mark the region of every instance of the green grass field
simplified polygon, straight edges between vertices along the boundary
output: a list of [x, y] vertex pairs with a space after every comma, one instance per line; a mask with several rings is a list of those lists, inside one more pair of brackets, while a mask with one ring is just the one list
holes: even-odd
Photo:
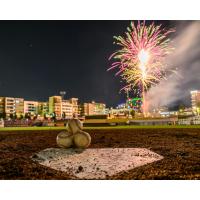
[[0, 128], [0, 131], [20, 131], [31, 130], [35, 131], [36, 130], [40, 130], [38, 131], [43, 130], [62, 130], [66, 128], [64, 127], [2, 127], [4, 128]]
[[177, 128], [175, 129], [190, 128], [195, 128], [199, 129], [200, 127], [200, 125], [129, 125], [131, 126], [128, 125], [124, 126], [116, 126], [100, 127], [84, 127], [84, 129], [166, 129], [171, 128], [169, 129]]
[[[124, 126], [117, 126], [99, 127], [84, 127], [85, 130], [90, 129], [90, 130], [93, 129], [165, 129], [167, 128], [171, 129], [175, 128], [176, 129], [189, 128], [193, 128], [200, 129], [200, 125], [129, 125], [131, 126], [128, 125]], [[45, 131], [52, 130], [64, 130], [67, 128], [63, 127], [3, 127], [5, 128], [0, 128], [0, 131], [22, 131], [31, 130], [35, 131], [36, 130], [40, 131], [45, 130]]]

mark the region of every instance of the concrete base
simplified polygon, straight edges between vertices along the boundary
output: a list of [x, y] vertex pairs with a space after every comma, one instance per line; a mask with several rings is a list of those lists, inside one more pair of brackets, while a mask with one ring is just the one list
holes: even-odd
[[91, 148], [83, 150], [77, 149], [67, 149], [53, 148], [49, 148], [40, 152], [34, 156], [33, 160], [38, 161], [42, 165], [52, 168], [56, 170], [62, 171], [72, 175], [76, 179], [106, 179], [106, 175], [111, 176], [123, 171], [131, 170], [132, 169], [143, 165], [157, 161], [163, 158], [163, 157], [147, 149], [143, 148], [99, 148], [95, 149]]

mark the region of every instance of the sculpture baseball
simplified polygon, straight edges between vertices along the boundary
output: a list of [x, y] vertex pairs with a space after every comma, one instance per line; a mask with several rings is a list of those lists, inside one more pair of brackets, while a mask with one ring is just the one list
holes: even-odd
[[64, 131], [60, 132], [57, 136], [56, 141], [58, 146], [62, 148], [68, 148], [72, 146], [73, 144], [73, 135], [71, 133]]
[[62, 148], [69, 148], [73, 146], [73, 145], [78, 148], [86, 148], [90, 145], [91, 141], [91, 137], [89, 134], [89, 133], [82, 131], [83, 127], [83, 125], [81, 121], [77, 119], [73, 118], [74, 119], [70, 119], [67, 124], [67, 133], [66, 131], [62, 131], [62, 132], [58, 134], [57, 139], [57, 145]]
[[70, 119], [67, 124], [67, 128], [68, 132], [73, 133], [74, 134], [78, 132], [78, 131], [83, 129], [83, 125], [81, 121], [77, 119]]
[[74, 143], [76, 147], [81, 148], [86, 148], [90, 145], [91, 141], [91, 135], [90, 137], [89, 133], [82, 131], [77, 132], [74, 136]]

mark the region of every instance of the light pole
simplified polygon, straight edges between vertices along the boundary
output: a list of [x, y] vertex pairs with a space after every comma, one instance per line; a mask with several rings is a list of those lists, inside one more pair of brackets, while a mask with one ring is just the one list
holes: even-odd
[[130, 115], [130, 109], [128, 103], [129, 99], [129, 95], [130, 87], [128, 87], [124, 90], [126, 90], [126, 98], [127, 98], [126, 102], [126, 106], [128, 110], [128, 119]]
[[66, 91], [60, 91], [60, 94], [62, 98], [63, 101], [64, 99], [64, 97], [66, 93]]

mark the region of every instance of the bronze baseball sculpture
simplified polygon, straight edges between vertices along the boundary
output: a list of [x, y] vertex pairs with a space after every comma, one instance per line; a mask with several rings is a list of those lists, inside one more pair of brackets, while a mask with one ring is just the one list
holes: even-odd
[[74, 119], [70, 119], [67, 124], [67, 131], [62, 131], [62, 132], [58, 134], [56, 141], [57, 141], [57, 145], [62, 148], [69, 148], [73, 146], [73, 145], [78, 148], [86, 148], [90, 145], [91, 141], [91, 137], [89, 134], [89, 133], [82, 131], [83, 127], [82, 123], [80, 120], [73, 118]]

